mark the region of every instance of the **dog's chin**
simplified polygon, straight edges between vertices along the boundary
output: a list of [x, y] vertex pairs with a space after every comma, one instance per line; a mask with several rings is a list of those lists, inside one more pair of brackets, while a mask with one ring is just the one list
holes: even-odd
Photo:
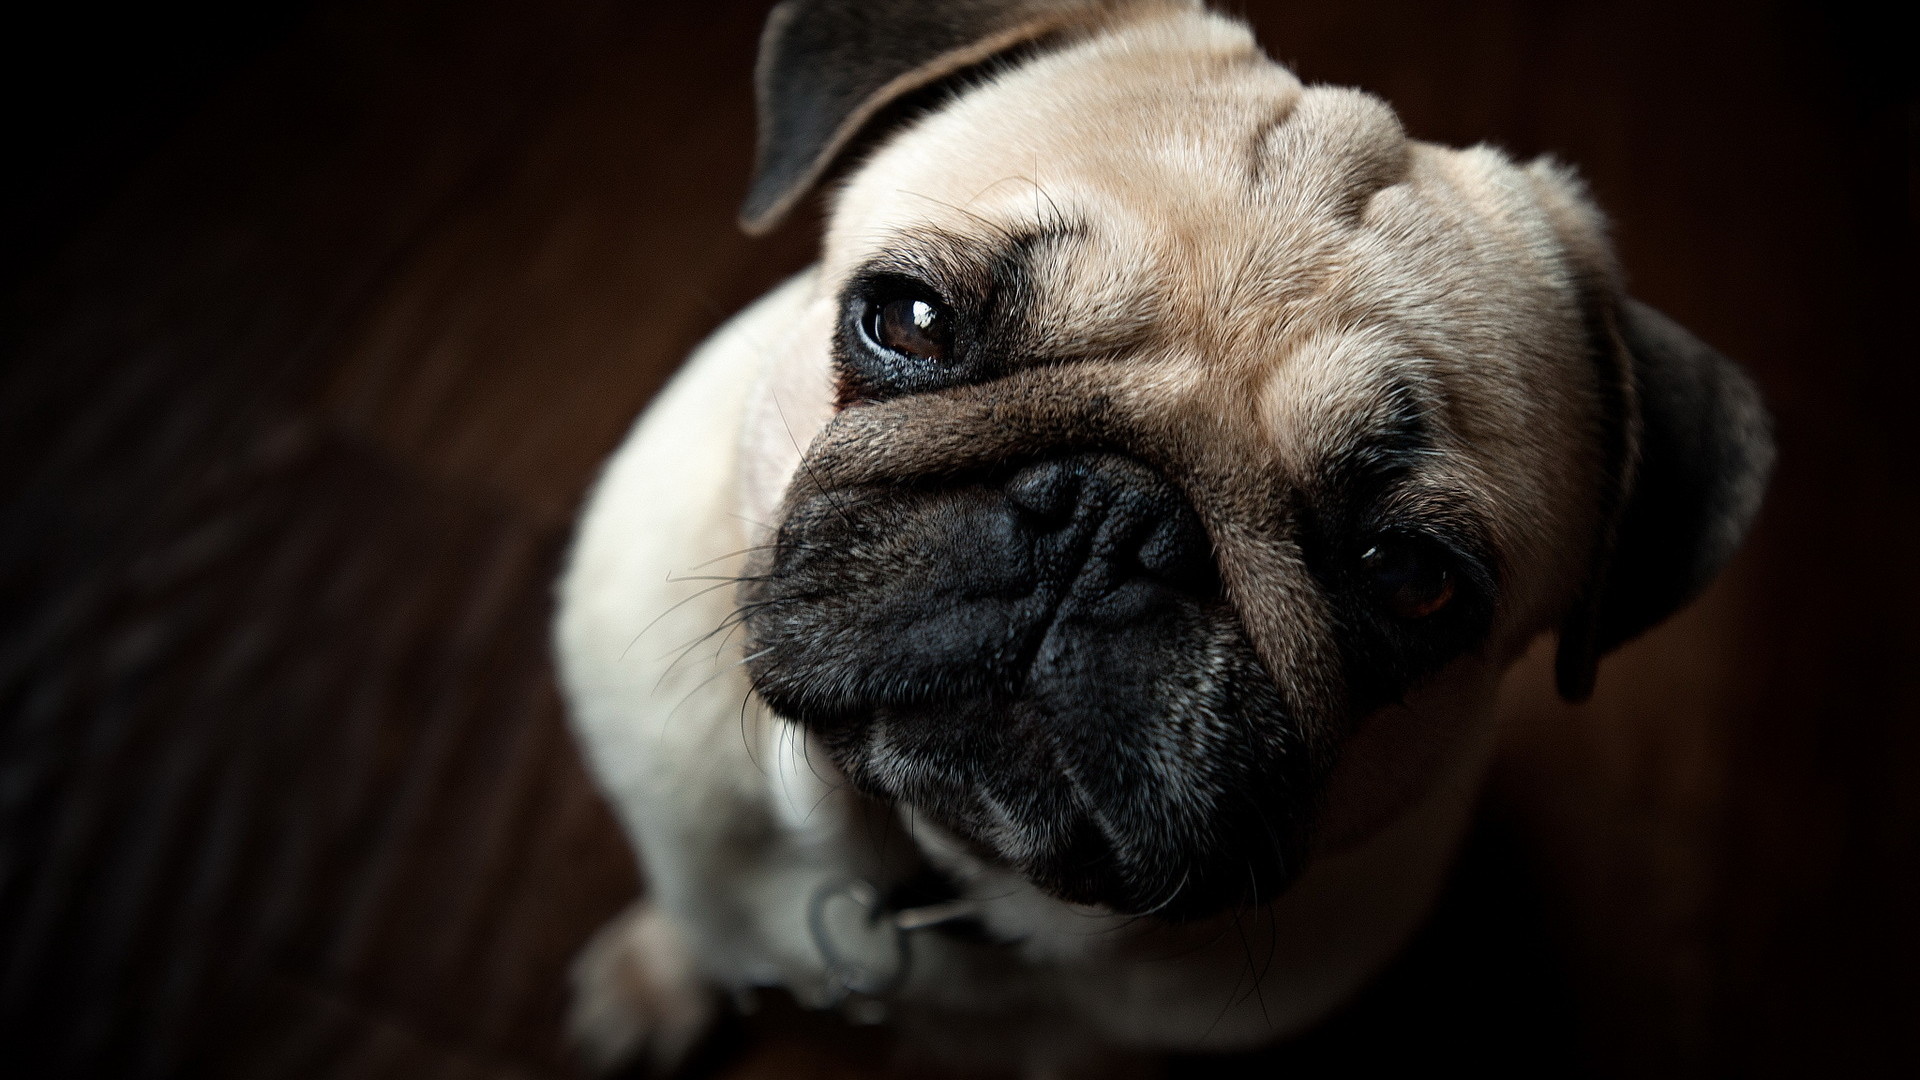
[[[1134, 783], [1127, 793], [1094, 790], [1102, 783], [1085, 775], [1093, 770], [1069, 767], [1016, 735], [993, 750], [975, 747], [965, 756], [929, 746], [918, 733], [980, 724], [976, 709], [874, 710], [863, 723], [835, 726], [825, 746], [851, 783], [865, 795], [908, 810], [913, 820], [934, 824], [980, 863], [1013, 871], [1062, 901], [1121, 914], [1185, 921], [1279, 892], [1293, 875], [1295, 847], [1278, 839], [1276, 822], [1264, 814], [1259, 837], [1250, 836], [1223, 815], [1195, 814], [1174, 793], [1153, 782]], [[1017, 707], [992, 728], [1030, 726]]]
[[1003, 476], [924, 487], [879, 487], [820, 493], [791, 507], [772, 554], [744, 591], [755, 688], [775, 711], [806, 726], [860, 791], [924, 816], [1064, 901], [1185, 920], [1275, 895], [1299, 871], [1321, 771], [1278, 689], [1254, 652], [1220, 584], [1208, 543], [1188, 504], [1166, 481], [1137, 463], [1104, 455], [1040, 463]]

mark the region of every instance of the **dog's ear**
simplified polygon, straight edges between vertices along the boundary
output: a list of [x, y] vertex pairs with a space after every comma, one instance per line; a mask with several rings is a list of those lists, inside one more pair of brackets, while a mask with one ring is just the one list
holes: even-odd
[[755, 78], [760, 127], [754, 177], [739, 218], [744, 230], [757, 235], [771, 229], [811, 189], [864, 126], [891, 103], [1005, 51], [1077, 27], [1091, 25], [1116, 12], [1139, 7], [1200, 7], [1198, 0], [850, 0], [783, 0], [770, 14], [763, 33]]
[[1615, 495], [1588, 589], [1563, 624], [1556, 662], [1557, 689], [1570, 701], [1582, 701], [1591, 694], [1601, 656], [1667, 618], [1703, 590], [1735, 552], [1760, 507], [1775, 456], [1770, 417], [1755, 386], [1738, 367], [1659, 311], [1628, 297], [1611, 304], [1597, 328], [1606, 338], [1596, 351], [1612, 353], [1612, 376], [1602, 375], [1620, 389], [1613, 479]]

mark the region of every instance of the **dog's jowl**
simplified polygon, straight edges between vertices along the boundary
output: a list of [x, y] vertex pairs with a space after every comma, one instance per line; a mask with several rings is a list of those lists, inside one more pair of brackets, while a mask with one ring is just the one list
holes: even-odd
[[[1773, 454], [1765, 409], [1740, 371], [1674, 323], [1622, 293], [1600, 214], [1568, 167], [1410, 141], [1387, 104], [1358, 91], [1303, 86], [1231, 20], [1180, 0], [786, 0], [770, 17], [757, 73], [763, 133], [742, 223], [759, 232], [833, 177], [820, 261], [719, 330], [642, 418], [593, 493], [562, 587], [557, 646], [577, 731], [646, 868], [648, 896], [591, 943], [576, 968], [573, 1034], [593, 1063], [673, 1069], [738, 992], [780, 986], [806, 1004], [897, 1024], [908, 1047], [949, 1063], [1059, 1073], [1160, 1050], [1247, 1046], [1301, 1031], [1351, 995], [1412, 932], [1437, 889], [1495, 738], [1489, 703], [1501, 674], [1539, 634], [1556, 634], [1561, 692], [1584, 697], [1603, 654], [1686, 604], [1729, 558], [1758, 507]], [[1243, 993], [1249, 949], [1264, 957], [1259, 996]]]

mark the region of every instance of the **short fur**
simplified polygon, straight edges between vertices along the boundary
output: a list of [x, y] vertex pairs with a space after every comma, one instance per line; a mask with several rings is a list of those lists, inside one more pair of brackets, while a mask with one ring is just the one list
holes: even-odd
[[[1562, 691], [1583, 696], [1601, 653], [1663, 618], [1710, 581], [1756, 513], [1772, 456], [1765, 411], [1739, 371], [1659, 314], [1623, 297], [1600, 216], [1565, 167], [1409, 141], [1385, 103], [1358, 91], [1306, 86], [1261, 54], [1243, 25], [1180, 2], [954, 3], [934, 28], [924, 4], [817, 1], [775, 9], [760, 66], [765, 128], [747, 222], [767, 227], [899, 96], [966, 70], [960, 89], [889, 130], [836, 194], [819, 262], [723, 327], [652, 406], [595, 489], [561, 592], [558, 643], [563, 678], [589, 759], [645, 862], [650, 897], [582, 959], [575, 1034], [603, 1064], [642, 1054], [669, 1068], [710, 1020], [721, 990], [781, 985], [809, 1004], [829, 1004], [835, 982], [806, 925], [809, 898], [842, 879], [899, 887], [931, 878], [976, 907], [972, 933], [918, 932], [905, 981], [877, 1001], [920, 1047], [949, 1060], [1060, 1070], [1121, 1050], [1242, 1047], [1303, 1030], [1353, 993], [1413, 931], [1439, 884], [1495, 738], [1488, 706], [1500, 675], [1541, 631], [1560, 629]], [[1374, 539], [1405, 534], [1443, 547], [1459, 591], [1446, 610], [1414, 622], [1385, 615], [1357, 559]], [[912, 286], [943, 296], [963, 329], [953, 364], [917, 366], [869, 347], [858, 314], [886, 289]]]

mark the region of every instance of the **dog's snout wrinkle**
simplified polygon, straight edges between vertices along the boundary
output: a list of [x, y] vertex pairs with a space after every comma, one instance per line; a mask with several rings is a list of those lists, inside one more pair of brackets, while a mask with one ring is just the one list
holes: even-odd
[[1021, 470], [1007, 485], [1005, 491], [1009, 501], [1031, 521], [1043, 527], [1063, 524], [1071, 518], [1079, 489], [1077, 473], [1059, 466], [1056, 462]]
[[[745, 586], [756, 689], [775, 710], [813, 730], [857, 789], [916, 808], [1063, 899], [1173, 917], [1216, 910], [1244, 893], [1243, 874], [1220, 869], [1245, 828], [1231, 809], [1218, 821], [1215, 792], [1245, 783], [1261, 786], [1290, 825], [1294, 849], [1303, 843], [1312, 804], [1295, 796], [1312, 764], [1291, 754], [1293, 717], [1240, 627], [1199, 510], [1169, 473], [1122, 451], [1073, 448], [997, 466], [827, 487], [796, 498], [767, 571]], [[1262, 859], [1265, 888], [1277, 887], [1296, 867], [1290, 858]], [[1244, 744], [1236, 735], [1254, 726], [1274, 733], [1262, 743]], [[1216, 674], [1224, 656], [1236, 677]]]
[[1122, 599], [1115, 595], [1140, 582], [1203, 596], [1218, 589], [1210, 543], [1195, 514], [1172, 484], [1145, 467], [1114, 455], [1082, 455], [1028, 466], [1006, 484], [1006, 496], [1036, 535], [1035, 548], [1046, 553], [1040, 563], [1058, 575], [1062, 595], [1083, 603]]

